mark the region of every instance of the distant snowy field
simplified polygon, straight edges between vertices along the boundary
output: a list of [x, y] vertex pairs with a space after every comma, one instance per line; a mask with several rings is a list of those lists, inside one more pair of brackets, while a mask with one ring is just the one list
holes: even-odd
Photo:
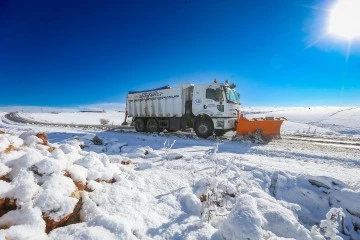
[[25, 118], [46, 123], [69, 124], [79, 124], [96, 125], [100, 125], [100, 120], [103, 119], [109, 120], [109, 124], [114, 125], [119, 125], [124, 122], [125, 112], [111, 111], [105, 112], [63, 112], [41, 113], [20, 113], [19, 115]]
[[267, 116], [284, 117], [288, 119], [288, 122], [285, 122], [282, 128], [282, 133], [298, 133], [308, 132], [312, 133], [316, 130], [317, 133], [334, 134], [360, 135], [360, 107], [293, 107], [289, 108], [285, 107], [278, 107], [274, 108], [268, 107], [254, 107], [252, 108], [246, 108], [242, 110], [248, 117], [263, 117]]
[[[208, 140], [163, 134], [143, 134], [132, 132], [84, 130], [60, 127], [14, 123], [4, 118], [5, 112], [0, 115], [0, 150], [0, 240], [55, 239], [135, 239], [197, 239], [222, 240], [297, 239], [301, 240], [360, 239], [360, 147], [356, 141], [360, 134], [360, 109], [355, 107], [312, 107], [308, 108], [244, 108], [243, 112], [249, 117], [282, 116], [288, 119], [283, 125], [281, 133], [289, 136], [264, 144], [255, 144], [250, 142], [213, 139]], [[47, 113], [21, 113], [22, 117], [44, 122], [75, 124], [100, 124], [99, 119], [103, 118], [115, 121], [119, 117], [118, 125], [123, 121], [121, 114], [113, 111], [91, 114], [72, 111], [55, 114]], [[297, 135], [315, 135], [324, 140], [316, 142], [297, 140]], [[39, 132], [47, 132], [48, 144], [35, 135]], [[349, 139], [349, 145], [344, 140], [340, 145], [335, 142], [340, 137]]]

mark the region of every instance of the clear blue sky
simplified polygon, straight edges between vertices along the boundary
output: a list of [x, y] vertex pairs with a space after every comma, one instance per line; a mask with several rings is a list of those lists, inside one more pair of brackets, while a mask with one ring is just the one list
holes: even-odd
[[105, 102], [124, 102], [127, 91], [159, 87], [167, 84], [176, 85], [182, 82], [211, 82], [215, 76], [221, 80], [229, 79], [237, 84], [237, 90], [241, 93], [243, 105], [252, 106], [360, 105], [360, 43], [352, 42], [351, 50], [347, 51], [348, 43], [343, 40], [325, 36], [328, 10], [336, 1], [280, 0], [172, 0], [86, 1], [68, 0], [35, 1], [0, 0], [0, 82], [1, 86], [0, 105], [23, 105], [68, 106]]

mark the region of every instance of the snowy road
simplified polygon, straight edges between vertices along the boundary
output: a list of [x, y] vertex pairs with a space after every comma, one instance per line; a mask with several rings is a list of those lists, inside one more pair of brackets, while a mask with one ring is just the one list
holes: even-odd
[[12, 113], [5, 113], [3, 117], [3, 121], [4, 121], [11, 124], [12, 123], [23, 125], [35, 125], [44, 127], [49, 126], [66, 128], [85, 129], [97, 129], [101, 130], [120, 129], [126, 129], [130, 130], [134, 128], [125, 126], [116, 125], [118, 126], [111, 125], [89, 124], [69, 123], [65, 123], [61, 122], [61, 120], [57, 123], [42, 121], [27, 118], [18, 114], [19, 113], [10, 112]]

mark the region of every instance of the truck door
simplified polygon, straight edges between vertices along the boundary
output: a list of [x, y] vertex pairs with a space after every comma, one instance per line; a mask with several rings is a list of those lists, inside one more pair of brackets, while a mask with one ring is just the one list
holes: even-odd
[[202, 88], [195, 88], [194, 90], [193, 107], [193, 112], [195, 115], [202, 114], [206, 114], [212, 117], [221, 116], [224, 111], [224, 97], [222, 89], [219, 85], [213, 86], [206, 85], [202, 85]]

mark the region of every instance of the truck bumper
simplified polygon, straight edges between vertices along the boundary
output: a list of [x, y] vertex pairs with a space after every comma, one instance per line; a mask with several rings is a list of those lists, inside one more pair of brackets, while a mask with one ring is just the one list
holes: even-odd
[[235, 124], [237, 119], [235, 118], [214, 118], [213, 121], [214, 125], [214, 129], [230, 130], [234, 130], [235, 128]]

